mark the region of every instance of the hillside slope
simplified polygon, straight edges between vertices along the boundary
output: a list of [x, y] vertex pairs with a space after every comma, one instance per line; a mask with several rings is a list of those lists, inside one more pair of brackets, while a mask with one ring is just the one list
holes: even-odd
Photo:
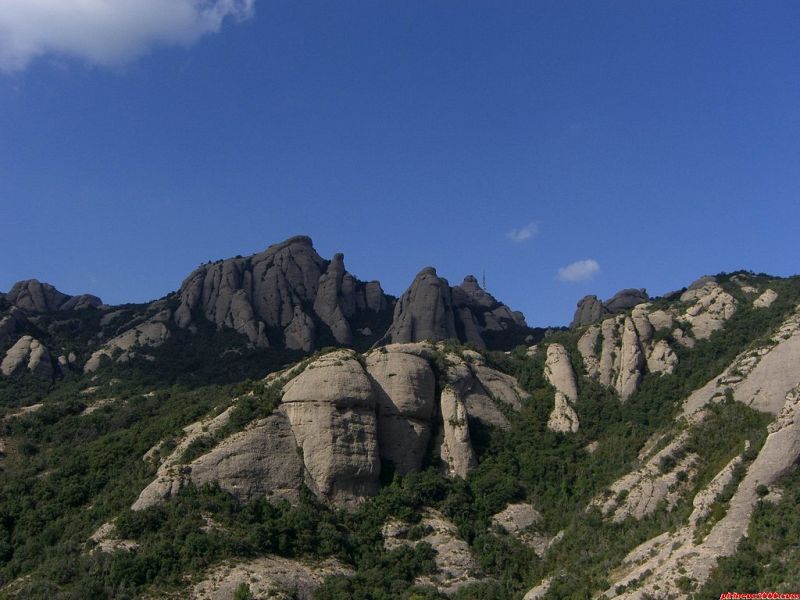
[[[800, 443], [800, 281], [743, 273], [704, 278], [677, 293], [628, 305], [609, 302], [603, 310], [584, 310], [571, 330], [549, 331], [547, 338], [468, 279], [454, 288], [426, 268], [399, 302], [347, 276], [340, 258], [324, 262], [303, 238], [274, 247], [269, 259], [233, 259], [199, 268], [175, 294], [148, 305], [107, 307], [89, 296], [70, 297], [40, 285], [0, 299], [3, 373], [0, 377], [0, 585], [4, 598], [199, 598], [262, 597], [336, 599], [709, 598], [724, 591], [797, 590], [800, 569], [797, 465]], [[286, 329], [256, 298], [279, 298], [277, 315], [301, 310], [323, 335], [308, 348], [287, 348]], [[367, 313], [387, 317], [368, 345], [354, 343]], [[276, 275], [254, 277], [266, 260]], [[331, 347], [311, 353], [325, 338]]]

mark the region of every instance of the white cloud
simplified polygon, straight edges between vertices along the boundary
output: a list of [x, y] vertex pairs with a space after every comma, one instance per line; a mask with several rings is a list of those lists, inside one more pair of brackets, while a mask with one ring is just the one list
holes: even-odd
[[587, 259], [574, 262], [558, 270], [558, 277], [560, 281], [570, 282], [581, 281], [590, 279], [599, 272], [600, 268], [599, 263], [593, 259]]
[[75, 58], [93, 65], [116, 66], [133, 60], [157, 45], [189, 45], [205, 34], [219, 31], [227, 16], [240, 21], [252, 15], [255, 0], [0, 0], [0, 71], [12, 72], [22, 70], [36, 57], [51, 55]]
[[536, 222], [532, 222], [520, 228], [512, 230], [506, 234], [506, 237], [514, 242], [523, 242], [535, 236], [538, 232], [538, 225]]

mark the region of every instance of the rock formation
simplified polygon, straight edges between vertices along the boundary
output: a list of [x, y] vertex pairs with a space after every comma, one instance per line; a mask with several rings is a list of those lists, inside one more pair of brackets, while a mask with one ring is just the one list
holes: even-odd
[[267, 556], [241, 561], [227, 561], [214, 567], [204, 574], [201, 581], [194, 585], [188, 600], [229, 600], [235, 597], [236, 590], [242, 583], [246, 584], [253, 598], [270, 598], [276, 600], [312, 600], [314, 592], [322, 583], [325, 578], [336, 575], [352, 575], [352, 570], [333, 558], [309, 560], [292, 559], [276, 556]]
[[426, 509], [418, 526], [429, 532], [418, 540], [408, 540], [410, 525], [396, 519], [387, 520], [382, 529], [385, 548], [389, 550], [404, 546], [413, 546], [421, 542], [429, 543], [436, 552], [435, 561], [437, 569], [434, 575], [418, 577], [415, 583], [419, 585], [431, 585], [444, 594], [453, 594], [466, 585], [477, 582], [479, 573], [479, 565], [472, 555], [469, 544], [459, 536], [457, 527], [436, 510]]
[[189, 482], [197, 484], [213, 482], [243, 500], [259, 497], [296, 500], [296, 491], [303, 482], [321, 499], [336, 506], [352, 507], [378, 491], [381, 461], [391, 462], [399, 474], [420, 470], [431, 450], [440, 458], [442, 470], [451, 476], [464, 478], [477, 463], [470, 437], [470, 420], [501, 428], [510, 426], [504, 411], [519, 410], [525, 393], [514, 378], [488, 367], [479, 352], [466, 351], [463, 357], [450, 353], [445, 355], [444, 387], [438, 396], [433, 362], [444, 350], [429, 343], [393, 344], [361, 355], [343, 348], [323, 355], [315, 360], [270, 376], [265, 383], [282, 388], [281, 404], [271, 416], [219, 441], [212, 450], [184, 465], [181, 458], [192, 443], [203, 436], [216, 435], [228, 421], [232, 407], [214, 419], [198, 422], [186, 428], [184, 438], [160, 466], [155, 480], [141, 493], [133, 508], [142, 509], [168, 499]]
[[529, 331], [521, 313], [512, 311], [481, 288], [473, 276], [467, 276], [459, 286], [451, 287], [446, 279], [439, 277], [433, 267], [427, 267], [417, 275], [409, 288], [401, 297], [395, 306], [392, 324], [381, 343], [404, 343], [422, 341], [438, 341], [452, 339], [471, 344], [481, 350], [487, 347], [486, 337], [493, 333], [506, 332], [525, 333]]
[[331, 502], [346, 505], [377, 492], [380, 467], [377, 432], [376, 401], [371, 383], [353, 351], [339, 350], [323, 356], [285, 385], [281, 408], [287, 414], [299, 446], [302, 450], [304, 462], [320, 494]]
[[429, 444], [433, 431], [433, 419], [437, 406], [435, 394], [435, 377], [428, 359], [432, 358], [434, 349], [430, 346], [422, 345], [400, 345], [381, 351], [373, 351], [366, 356], [366, 370], [373, 383], [376, 394], [377, 428], [381, 458], [391, 461], [400, 475], [420, 468]]
[[554, 431], [565, 432], [576, 432], [579, 428], [579, 419], [572, 405], [578, 398], [578, 392], [575, 374], [571, 364], [570, 357], [562, 344], [550, 344], [547, 348], [547, 354], [544, 369], [544, 377], [555, 389], [555, 404], [548, 421], [548, 428]]
[[677, 356], [665, 339], [655, 340], [655, 332], [672, 325], [673, 317], [668, 313], [660, 309], [654, 311], [649, 303], [635, 306], [630, 316], [620, 315], [604, 319], [600, 324], [591, 325], [578, 340], [578, 349], [582, 356], [588, 375], [596, 379], [604, 385], [613, 386], [624, 400], [637, 390], [646, 371], [654, 373], [673, 373], [678, 361]]
[[296, 236], [249, 257], [228, 259], [200, 266], [184, 281], [178, 293], [179, 306], [175, 312], [174, 321], [180, 328], [189, 328], [200, 315], [220, 327], [231, 327], [242, 333], [255, 345], [265, 347], [270, 345], [269, 332], [277, 332], [273, 341], [291, 348], [306, 350], [310, 339], [320, 332], [310, 324], [315, 318], [329, 327], [337, 343], [348, 345], [352, 342], [351, 319], [359, 314], [384, 311], [388, 306], [388, 299], [383, 293], [378, 282], [362, 283], [345, 271], [342, 254], [336, 254], [330, 264], [318, 255], [308, 237]]
[[19, 369], [24, 368], [37, 378], [50, 379], [54, 376], [54, 368], [49, 351], [40, 341], [27, 335], [20, 338], [6, 353], [4, 358], [0, 364], [0, 371], [4, 375], [9, 376]]
[[169, 310], [164, 310], [108, 341], [99, 349], [92, 353], [89, 359], [84, 366], [84, 372], [92, 372], [98, 369], [101, 365], [104, 357], [117, 362], [125, 362], [133, 358], [139, 352], [146, 352], [146, 349], [160, 346], [169, 336], [169, 330], [166, 324], [171, 316]]
[[42, 313], [52, 311], [78, 310], [89, 307], [98, 307], [103, 303], [98, 297], [86, 294], [75, 296], [70, 296], [61, 292], [52, 285], [34, 279], [17, 282], [6, 295], [5, 299], [12, 305], [27, 311], [35, 313]]
[[605, 316], [622, 313], [641, 303], [648, 302], [649, 297], [645, 289], [625, 289], [618, 292], [609, 300], [602, 302], [594, 295], [587, 295], [579, 301], [573, 320], [569, 326], [573, 329], [597, 322]]
[[777, 299], [778, 295], [775, 291], [771, 289], [767, 289], [757, 298], [753, 302], [753, 306], [756, 308], [768, 308]]

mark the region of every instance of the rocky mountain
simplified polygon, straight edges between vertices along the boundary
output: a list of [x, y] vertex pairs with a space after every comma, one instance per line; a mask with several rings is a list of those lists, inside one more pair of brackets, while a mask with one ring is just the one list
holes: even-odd
[[177, 295], [178, 305], [173, 316], [175, 324], [182, 329], [190, 328], [198, 318], [204, 318], [219, 327], [229, 327], [245, 335], [252, 344], [264, 347], [277, 344], [291, 349], [309, 351], [316, 347], [318, 326], [327, 327], [335, 344], [352, 345], [355, 336], [370, 335], [356, 329], [356, 325], [369, 320], [369, 314], [379, 315], [391, 305], [392, 299], [385, 295], [378, 281], [361, 282], [345, 270], [343, 254], [335, 254], [331, 261], [323, 260], [314, 249], [310, 237], [298, 236], [269, 247], [265, 252], [245, 258], [233, 258], [201, 266], [184, 281]]
[[20, 282], [0, 302], [0, 596], [26, 598], [235, 598], [524, 600], [573, 598], [694, 599], [718, 597], [723, 591], [798, 590], [800, 511], [800, 277], [782, 278], [744, 272], [703, 277], [679, 291], [652, 298], [643, 290], [624, 290], [606, 302], [584, 297], [570, 329], [537, 330], [468, 277], [453, 287], [432, 268], [423, 269], [398, 300], [347, 272], [341, 254], [323, 260], [306, 237], [295, 237], [257, 254], [200, 265], [175, 292], [148, 304], [108, 306], [89, 296], [68, 296], [43, 283]]
[[587, 295], [579, 301], [573, 320], [569, 326], [575, 328], [593, 323], [607, 315], [623, 313], [637, 305], [650, 300], [645, 289], [625, 289], [616, 293], [613, 297], [606, 301], [601, 301], [594, 295]]
[[[406, 343], [426, 340], [433, 341], [456, 339], [480, 349], [485, 349], [490, 345], [509, 345], [508, 340], [515, 340], [517, 344], [533, 341], [533, 331], [528, 327], [522, 314], [511, 310], [482, 289], [474, 276], [467, 276], [459, 286], [450, 286], [447, 280], [438, 276], [434, 268], [428, 266], [417, 275], [409, 288], [400, 298], [395, 306], [392, 324], [380, 343]], [[505, 341], [498, 344], [492, 343], [501, 340]]]
[[[206, 329], [239, 334], [239, 340], [231, 340], [214, 356], [205, 357], [206, 364], [230, 352], [253, 354], [253, 349], [268, 350], [271, 364], [280, 364], [326, 346], [341, 346], [364, 350], [379, 342], [456, 339], [482, 349], [508, 349], [542, 334], [526, 325], [522, 313], [514, 312], [481, 289], [474, 277], [466, 277], [462, 284], [451, 288], [444, 279], [426, 277], [427, 269], [418, 276], [398, 303], [383, 291], [379, 281], [361, 281], [345, 270], [343, 254], [335, 254], [331, 260], [322, 259], [307, 236], [295, 236], [251, 256], [226, 259], [201, 265], [186, 278], [177, 292], [145, 305], [108, 306], [92, 295], [68, 296], [50, 285], [33, 280], [18, 282], [4, 298], [6, 309], [0, 313], [0, 357], [26, 332], [47, 352], [47, 359], [30, 372], [43, 379], [63, 376], [69, 367], [94, 372], [106, 363], [174, 361], [174, 351], [207, 344], [221, 337]], [[16, 349], [2, 373], [16, 371], [24, 361]], [[88, 318], [69, 317], [68, 313], [85, 310], [93, 315]], [[441, 285], [441, 298], [429, 284], [434, 280]]]

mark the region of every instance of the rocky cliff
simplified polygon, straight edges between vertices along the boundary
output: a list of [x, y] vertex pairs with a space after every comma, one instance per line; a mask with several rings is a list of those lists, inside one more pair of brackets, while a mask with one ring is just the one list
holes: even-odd
[[470, 344], [479, 349], [496, 346], [495, 341], [508, 340], [504, 345], [510, 346], [533, 341], [532, 331], [527, 325], [521, 313], [513, 311], [482, 289], [473, 276], [467, 276], [460, 285], [451, 287], [446, 279], [439, 277], [434, 267], [427, 267], [420, 272], [395, 306], [392, 323], [381, 343], [404, 343], [422, 341], [438, 341], [452, 339]]
[[255, 345], [264, 347], [276, 345], [308, 351], [315, 347], [318, 337], [318, 323], [329, 330], [335, 343], [350, 346], [358, 332], [354, 332], [354, 323], [362, 321], [371, 314], [378, 314], [390, 307], [391, 299], [385, 295], [377, 281], [361, 282], [345, 270], [343, 254], [336, 254], [331, 261], [324, 260], [314, 249], [310, 237], [297, 236], [270, 247], [263, 252], [249, 257], [228, 259], [200, 266], [184, 281], [178, 293], [178, 306], [175, 311], [174, 322], [180, 328], [190, 328], [198, 318], [204, 318], [219, 327], [229, 327], [243, 334]]
[[[468, 351], [462, 356], [428, 343], [393, 344], [361, 355], [351, 350], [336, 350], [269, 379], [270, 385], [280, 387], [280, 404], [274, 414], [222, 439], [207, 453], [186, 464], [181, 460], [190, 444], [201, 437], [213, 435], [227, 424], [232, 408], [218, 416], [189, 426], [177, 448], [161, 462], [156, 479], [143, 491], [132, 507], [138, 511], [170, 498], [188, 483], [215, 483], [244, 501], [259, 497], [297, 501], [297, 490], [305, 482], [321, 500], [338, 506], [353, 507], [378, 491], [381, 466], [390, 466], [400, 474], [420, 470], [429, 459], [439, 463], [443, 473], [463, 478], [478, 464], [470, 440], [469, 421], [474, 419], [490, 427], [508, 428], [507, 412], [519, 411], [525, 393], [513, 378], [487, 366], [481, 354]], [[439, 390], [436, 382], [437, 375], [445, 385]], [[443, 373], [436, 364], [448, 364]]]

